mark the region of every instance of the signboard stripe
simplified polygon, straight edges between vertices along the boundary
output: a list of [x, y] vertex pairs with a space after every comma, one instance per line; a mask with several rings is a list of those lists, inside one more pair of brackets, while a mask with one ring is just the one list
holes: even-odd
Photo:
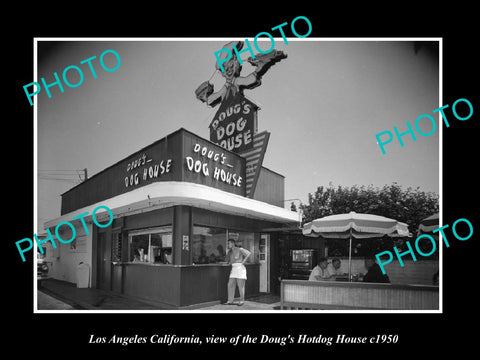
[[252, 155], [258, 153], [260, 153], [262, 149], [261, 147], [257, 147], [259, 148], [255, 148], [247, 153], [240, 154], [244, 157], [247, 158]]
[[261, 147], [256, 146], [254, 147], [250, 150], [247, 152], [241, 155], [245, 156], [249, 156], [252, 153], [259, 152], [257, 151], [261, 150]]
[[250, 149], [244, 153], [247, 153], [253, 150], [255, 150], [261, 148], [263, 144], [263, 142], [257, 142], [259, 143], [255, 143], [252, 149]]
[[266, 135], [267, 134], [261, 134], [263, 135], [256, 136], [254, 139], [254, 143], [264, 139]]
[[246, 157], [246, 162], [250, 162], [253, 161], [259, 157], [261, 157], [261, 153], [257, 154], [255, 154], [247, 158]]
[[260, 157], [261, 157], [261, 153], [257, 154], [255, 154], [247, 158], [246, 159], [247, 164], [249, 162], [254, 161]]
[[245, 158], [247, 162], [251, 159], [253, 159], [261, 155], [261, 152], [256, 153], [249, 155], [251, 156], [245, 157]]
[[246, 162], [246, 165], [249, 166], [253, 164], [254, 164], [259, 161], [259, 156], [258, 158], [252, 159]]
[[[254, 136], [254, 145], [256, 141], [261, 149], [259, 153], [258, 159], [255, 159], [253, 168], [256, 170], [253, 173], [253, 178], [250, 186], [250, 182], [246, 183], [246, 193], [248, 197], [252, 198], [255, 191], [256, 186], [263, 161], [264, 156], [270, 135], [271, 134], [265, 131], [259, 135]], [[249, 166], [253, 166], [250, 163]], [[249, 160], [251, 159], [246, 159]]]
[[247, 152], [245, 152], [241, 155], [246, 156], [247, 156], [251, 153], [256, 152], [262, 149], [263, 145], [263, 141], [261, 144], [260, 142], [260, 146], [255, 146]]
[[237, 153], [244, 158], [245, 157], [247, 170], [245, 178], [246, 196], [248, 197], [252, 197], [255, 190], [261, 168], [263, 161], [264, 156], [269, 139], [270, 133], [266, 131], [253, 135], [253, 140], [251, 144], [252, 147], [245, 151]]

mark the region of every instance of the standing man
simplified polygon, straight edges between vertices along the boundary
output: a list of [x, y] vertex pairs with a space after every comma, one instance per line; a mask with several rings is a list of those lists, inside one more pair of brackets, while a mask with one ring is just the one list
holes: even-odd
[[240, 296], [240, 300], [236, 305], [241, 306], [244, 304], [245, 284], [247, 277], [246, 269], [244, 265], [247, 260], [251, 254], [251, 252], [245, 249], [241, 248], [235, 246], [235, 240], [229, 238], [227, 246], [228, 250], [226, 256], [226, 261], [233, 266], [232, 267], [228, 283], [228, 300], [226, 304], [231, 305], [235, 304], [233, 301], [236, 287], [238, 285]]

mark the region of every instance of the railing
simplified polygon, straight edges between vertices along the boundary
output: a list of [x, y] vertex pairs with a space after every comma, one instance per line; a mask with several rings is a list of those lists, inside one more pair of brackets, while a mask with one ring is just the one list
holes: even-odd
[[417, 285], [389, 284], [353, 282], [318, 281], [292, 280], [281, 280], [281, 309], [333, 309], [337, 310], [348, 309], [366, 309], [411, 310], [439, 310], [439, 286]]

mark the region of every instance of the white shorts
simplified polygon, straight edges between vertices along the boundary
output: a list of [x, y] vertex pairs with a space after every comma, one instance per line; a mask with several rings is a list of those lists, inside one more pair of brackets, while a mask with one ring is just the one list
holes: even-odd
[[246, 268], [243, 264], [239, 263], [233, 263], [230, 275], [230, 278], [247, 279], [247, 275]]

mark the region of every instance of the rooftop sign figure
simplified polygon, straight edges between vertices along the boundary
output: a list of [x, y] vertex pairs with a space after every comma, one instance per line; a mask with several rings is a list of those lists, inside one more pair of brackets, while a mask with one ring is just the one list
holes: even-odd
[[[246, 76], [240, 76], [242, 68], [242, 61], [239, 55], [244, 45], [244, 41], [236, 41], [225, 44], [221, 50], [215, 53], [217, 60], [215, 64], [217, 70], [222, 70], [221, 73], [226, 81], [224, 86], [218, 91], [214, 93], [214, 86], [208, 81], [203, 82], [195, 91], [196, 97], [203, 102], [206, 102], [208, 106], [214, 107], [221, 102], [239, 93], [243, 95], [243, 89], [252, 89], [261, 85], [261, 79], [268, 69], [277, 62], [287, 57], [284, 52], [274, 49], [266, 53], [258, 54], [248, 58], [247, 61], [257, 68], [253, 72]], [[249, 43], [247, 41], [248, 50], [253, 54]]]
[[[255, 192], [256, 184], [258, 180], [270, 134], [266, 131], [257, 134], [258, 128], [257, 114], [258, 106], [243, 95], [244, 89], [252, 89], [261, 85], [262, 76], [276, 63], [287, 57], [284, 52], [274, 49], [274, 39], [270, 34], [263, 32], [254, 37], [254, 45], [259, 52], [255, 55], [248, 40], [230, 42], [224, 45], [222, 49], [214, 53], [216, 60], [215, 66], [225, 79], [225, 83], [220, 90], [214, 92], [214, 86], [208, 81], [203, 82], [195, 91], [196, 96], [200, 101], [205, 102], [208, 106], [213, 107], [220, 103], [219, 108], [209, 126], [211, 141], [230, 151], [235, 152], [246, 159], [247, 170], [246, 175], [246, 197], [253, 197]], [[251, 56], [247, 60], [255, 69], [246, 76], [241, 76], [242, 64], [241, 54], [248, 51]], [[257, 39], [261, 34], [266, 34], [271, 39], [271, 45], [268, 52], [258, 48]], [[288, 24], [284, 23], [272, 29], [280, 28]], [[288, 44], [283, 32], [281, 31], [285, 43]], [[308, 20], [309, 28], [309, 34], [312, 26]], [[247, 48], [242, 50], [245, 44]]]

